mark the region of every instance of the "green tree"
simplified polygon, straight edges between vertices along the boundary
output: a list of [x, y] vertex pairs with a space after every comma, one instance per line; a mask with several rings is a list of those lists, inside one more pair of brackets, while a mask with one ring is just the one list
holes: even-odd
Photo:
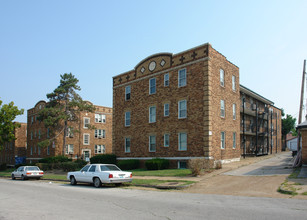
[[23, 114], [24, 110], [22, 109], [19, 110], [17, 106], [14, 106], [14, 102], [9, 102], [11, 103], [2, 105], [2, 101], [0, 99], [0, 152], [3, 148], [3, 144], [6, 142], [10, 142], [16, 139], [14, 133], [15, 129], [21, 126], [19, 125], [21, 124], [13, 122], [14, 119], [15, 121], [16, 116], [21, 115]]
[[285, 138], [287, 134], [291, 131], [295, 130], [296, 118], [293, 118], [291, 115], [287, 114], [285, 118], [284, 115], [285, 116], [283, 109], [282, 110], [282, 115], [284, 118], [282, 118], [282, 136]]
[[90, 112], [94, 112], [95, 108], [91, 103], [82, 100], [81, 96], [76, 92], [81, 90], [80, 86], [77, 85], [79, 81], [72, 73], [66, 73], [61, 76], [60, 84], [52, 93], [46, 94], [49, 101], [44, 108], [40, 111], [39, 116], [39, 120], [43, 121], [46, 128], [50, 129], [52, 138], [46, 140], [39, 143], [39, 146], [48, 146], [51, 140], [56, 138], [61, 134], [63, 134], [63, 140], [62, 152], [63, 156], [65, 153], [66, 137], [67, 131], [70, 126], [68, 124], [72, 124], [80, 121], [80, 112], [85, 111]]

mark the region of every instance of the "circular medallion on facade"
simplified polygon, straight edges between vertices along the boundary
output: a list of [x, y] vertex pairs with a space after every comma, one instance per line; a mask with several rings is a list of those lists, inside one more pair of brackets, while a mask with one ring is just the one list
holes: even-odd
[[156, 66], [156, 62], [155, 61], [151, 61], [153, 62], [150, 62], [149, 67], [148, 67], [150, 71], [153, 71], [154, 70]]

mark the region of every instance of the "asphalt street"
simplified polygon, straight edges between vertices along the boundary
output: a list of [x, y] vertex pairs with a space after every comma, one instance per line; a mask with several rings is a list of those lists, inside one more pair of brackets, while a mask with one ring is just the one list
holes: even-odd
[[176, 191], [149, 191], [110, 187], [94, 188], [93, 186], [83, 185], [72, 186], [67, 184], [53, 183], [31, 180], [27, 181], [0, 179], [0, 220], [15, 219], [85, 219], [217, 219], [221, 220], [228, 219], [268, 219], [272, 220], [276, 219], [280, 220], [287, 219], [306, 219], [307, 213], [307, 200], [263, 198], [196, 194], [183, 193]]

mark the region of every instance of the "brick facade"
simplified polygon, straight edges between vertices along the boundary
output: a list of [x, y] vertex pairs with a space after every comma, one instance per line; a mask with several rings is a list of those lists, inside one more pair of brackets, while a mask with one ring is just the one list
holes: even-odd
[[[148, 159], [157, 157], [169, 159], [175, 161], [186, 161], [192, 158], [204, 158], [225, 161], [240, 159], [240, 128], [239, 111], [240, 107], [239, 68], [230, 62], [209, 44], [205, 44], [175, 55], [169, 54], [157, 54], [149, 57], [139, 63], [134, 70], [124, 73], [113, 78], [113, 152], [121, 159], [137, 158], [142, 159]], [[179, 119], [179, 106], [182, 100], [186, 102], [186, 117]], [[186, 73], [186, 85], [180, 86], [179, 76], [183, 69]], [[155, 122], [149, 123], [151, 106], [155, 107]], [[155, 92], [150, 94], [150, 79], [155, 79]], [[125, 126], [125, 112], [130, 112], [130, 126]], [[150, 146], [151, 135], [155, 140], [155, 151], [150, 151]], [[169, 116], [164, 116], [164, 104], [169, 104]], [[130, 152], [125, 152], [126, 139], [130, 139]], [[224, 86], [220, 82], [220, 69], [224, 71]], [[125, 92], [130, 85], [130, 99], [126, 101]], [[221, 99], [225, 106], [225, 116], [221, 116]], [[164, 146], [165, 134], [169, 135], [169, 146]], [[221, 148], [221, 141], [222, 131], [224, 135], [224, 146]], [[169, 78], [169, 84], [165, 86], [165, 73]], [[236, 119], [233, 118], [233, 105], [235, 105]], [[231, 85], [234, 76], [235, 90]], [[180, 149], [181, 144], [187, 148]], [[234, 142], [234, 133], [237, 138]], [[179, 139], [184, 141], [179, 143]]]
[[[66, 145], [74, 146], [65, 150], [65, 156], [74, 159], [85, 159], [85, 157], [89, 157], [89, 158], [98, 154], [107, 153], [112, 153], [112, 108], [94, 105], [96, 109], [94, 113], [85, 112], [81, 112], [79, 117], [81, 121], [72, 123], [68, 123], [68, 126], [72, 128], [76, 132], [68, 133], [66, 139]], [[38, 147], [38, 143], [48, 138], [48, 131], [45, 127], [43, 122], [41, 122], [37, 119], [39, 110], [46, 105], [46, 101], [39, 101], [34, 108], [28, 110], [28, 114], [27, 141], [28, 139], [27, 158], [27, 162], [35, 162], [40, 159], [51, 156], [63, 155], [63, 132], [56, 134], [56, 138], [53, 138], [50, 146], [41, 149]], [[96, 128], [88, 129], [85, 125], [85, 120], [87, 120], [91, 126]], [[88, 142], [85, 144], [85, 135], [89, 135]], [[101, 130], [101, 133], [97, 132], [95, 138], [95, 130]], [[95, 115], [101, 119], [95, 121]], [[105, 149], [103, 152], [103, 145]]]
[[18, 123], [21, 125], [20, 127], [15, 129], [14, 133], [16, 140], [13, 141], [8, 143], [4, 143], [4, 147], [2, 151], [0, 151], [0, 164], [5, 163], [12, 166], [19, 162], [19, 157], [21, 160], [26, 157], [27, 139], [27, 134], [26, 136], [27, 130], [27, 124], [25, 123]]

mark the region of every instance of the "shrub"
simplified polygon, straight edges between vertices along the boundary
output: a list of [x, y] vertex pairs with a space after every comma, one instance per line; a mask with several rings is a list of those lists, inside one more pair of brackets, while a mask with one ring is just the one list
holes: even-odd
[[147, 160], [145, 163], [146, 168], [149, 170], [158, 170], [167, 169], [169, 166], [169, 160], [165, 159], [157, 158], [153, 158], [155, 159]]
[[6, 163], [2, 163], [0, 166], [0, 171], [5, 171], [7, 167]]
[[202, 170], [207, 170], [211, 168], [213, 168], [213, 160], [205, 159], [192, 159], [188, 161], [188, 166], [194, 176], [200, 175]]
[[103, 154], [101, 155], [97, 155], [93, 157], [90, 158], [90, 163], [92, 164], [96, 163], [111, 164], [116, 164], [116, 155], [112, 154]]
[[69, 172], [70, 171], [75, 171], [79, 169], [77, 168], [79, 168], [77, 163], [73, 162], [62, 162], [61, 164], [60, 162], [60, 167], [61, 167], [63, 171]]
[[135, 159], [132, 159], [128, 160], [121, 160], [117, 162], [118, 167], [123, 170], [131, 170], [139, 168], [140, 164], [140, 161]]
[[214, 165], [215, 169], [221, 169], [222, 167], [222, 161], [215, 161], [215, 167]]
[[83, 160], [79, 159], [75, 160], [74, 163], [76, 163], [79, 169], [80, 168], [81, 168], [87, 164], [87, 162]]
[[52, 163], [67, 162], [72, 160], [68, 158], [69, 157], [59, 155], [59, 156], [50, 157], [44, 158], [40, 160], [39, 159], [39, 163]]
[[42, 170], [45, 171], [53, 169], [52, 168], [52, 164], [46, 163], [37, 163], [36, 165]]

